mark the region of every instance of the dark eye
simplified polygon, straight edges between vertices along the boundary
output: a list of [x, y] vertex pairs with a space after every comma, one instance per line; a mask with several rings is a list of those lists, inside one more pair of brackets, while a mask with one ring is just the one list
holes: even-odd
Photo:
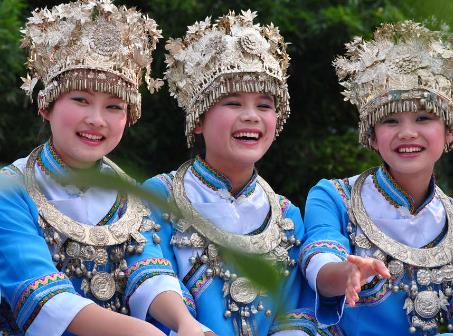
[[84, 97], [78, 96], [74, 96], [76, 97], [71, 97], [71, 99], [77, 102], [85, 104], [88, 104], [88, 100]]
[[263, 109], [274, 109], [274, 106], [272, 104], [262, 103], [263, 104], [259, 104], [258, 107], [258, 108]]
[[223, 104], [226, 106], [241, 106], [241, 103], [238, 101], [227, 101]]
[[124, 106], [116, 104], [110, 104], [112, 105], [108, 105], [107, 108], [110, 109], [120, 110], [124, 110]]
[[418, 115], [416, 119], [418, 121], [422, 121], [433, 120], [433, 117], [431, 115], [427, 115], [423, 114], [422, 115]]
[[391, 117], [387, 117], [380, 121], [381, 124], [394, 124], [398, 123], [398, 120], [395, 118]]

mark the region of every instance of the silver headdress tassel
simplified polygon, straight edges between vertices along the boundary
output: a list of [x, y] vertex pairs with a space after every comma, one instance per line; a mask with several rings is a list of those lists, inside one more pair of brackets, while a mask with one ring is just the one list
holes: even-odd
[[286, 80], [289, 57], [286, 51], [286, 45], [277, 27], [272, 24], [265, 26], [252, 23], [257, 14], [249, 10], [237, 15], [233, 12], [221, 17], [212, 25], [210, 17], [189, 27], [185, 37], [167, 40], [166, 48], [169, 53], [166, 57], [167, 68], [166, 75], [171, 95], [177, 99], [179, 106], [185, 110], [186, 116], [186, 134], [188, 146], [192, 146], [194, 142], [193, 130], [203, 114], [214, 104], [223, 97], [233, 92], [261, 92], [273, 95], [276, 101], [276, 109], [278, 116], [276, 135], [281, 131], [290, 111], [288, 90]]

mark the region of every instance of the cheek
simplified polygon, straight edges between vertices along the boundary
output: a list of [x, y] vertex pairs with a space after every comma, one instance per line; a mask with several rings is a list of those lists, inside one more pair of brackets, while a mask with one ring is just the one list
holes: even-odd
[[113, 131], [115, 136], [117, 136], [121, 138], [124, 132], [125, 127], [127, 122], [127, 115], [125, 112], [124, 114], [112, 115], [109, 119], [109, 123], [111, 126], [112, 131]]
[[[69, 128], [73, 128], [80, 122], [80, 118], [77, 113], [68, 113], [57, 111], [51, 112], [51, 117], [49, 118], [49, 122], [53, 130], [54, 129], [58, 129], [62, 128], [65, 129]], [[53, 112], [54, 114], [53, 116], [52, 114]]]
[[262, 115], [262, 119], [265, 125], [268, 132], [270, 132], [273, 130], [275, 131], [278, 119], [277, 116], [278, 115], [274, 112], [270, 112]]

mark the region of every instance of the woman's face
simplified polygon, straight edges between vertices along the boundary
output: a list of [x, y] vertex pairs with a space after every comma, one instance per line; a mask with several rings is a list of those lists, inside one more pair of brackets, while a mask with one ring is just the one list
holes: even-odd
[[435, 162], [441, 157], [445, 144], [451, 142], [453, 137], [451, 133], [446, 129], [445, 123], [434, 114], [422, 110], [417, 112], [403, 112], [393, 114], [385, 118], [375, 125], [375, 134], [372, 140], [372, 147], [379, 152], [382, 158], [388, 165], [391, 173], [394, 178], [422, 174], [429, 176], [432, 174]]
[[71, 91], [60, 96], [54, 103], [51, 111], [44, 110], [39, 113], [50, 123], [53, 144], [65, 164], [74, 168], [88, 168], [115, 148], [121, 140], [127, 120], [127, 104], [121, 99], [106, 93], [87, 91]]
[[273, 99], [270, 95], [259, 93], [236, 93], [225, 97], [212, 106], [206, 113], [200, 125], [195, 129], [195, 133], [202, 134], [204, 138], [206, 149], [206, 161], [215, 168], [222, 171], [224, 167], [234, 166], [239, 167], [252, 167], [266, 153], [275, 138], [277, 116]]

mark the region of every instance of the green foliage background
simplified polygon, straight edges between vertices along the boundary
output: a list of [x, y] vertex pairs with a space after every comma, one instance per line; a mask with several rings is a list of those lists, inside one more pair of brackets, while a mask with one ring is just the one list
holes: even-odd
[[[258, 166], [261, 175], [269, 181], [276, 191], [287, 196], [302, 207], [309, 188], [322, 177], [341, 177], [355, 175], [368, 167], [379, 163], [379, 158], [373, 153], [359, 147], [356, 132], [357, 117], [354, 108], [343, 101], [331, 63], [336, 55], [344, 52], [343, 45], [355, 35], [370, 37], [373, 30], [382, 22], [392, 22], [409, 18], [421, 21], [429, 19], [435, 27], [443, 22], [452, 26], [453, 14], [453, 2], [449, 0], [328, 0], [203, 0], [119, 0], [115, 3], [138, 7], [155, 19], [163, 31], [164, 38], [183, 36], [186, 26], [207, 16], [217, 17], [230, 10], [250, 9], [259, 11], [258, 21], [263, 24], [272, 22], [279, 26], [288, 43], [291, 62], [289, 82], [292, 114], [283, 132]], [[43, 123], [36, 115], [36, 108], [20, 90], [20, 77], [25, 75], [25, 54], [20, 48], [20, 28], [35, 7], [50, 7], [61, 1], [19, 0], [0, 0], [0, 162], [7, 163], [28, 154], [34, 146], [44, 141], [47, 135], [41, 131]], [[173, 170], [191, 155], [185, 147], [183, 114], [164, 87], [158, 94], [150, 95], [143, 90], [143, 115], [138, 124], [127, 130], [122, 142], [111, 156], [131, 174], [140, 180], [158, 173]], [[439, 184], [452, 191], [453, 183], [452, 159], [445, 155], [438, 166]], [[162, 77], [164, 69], [164, 41], [161, 41], [155, 55], [153, 67], [155, 76]]]

